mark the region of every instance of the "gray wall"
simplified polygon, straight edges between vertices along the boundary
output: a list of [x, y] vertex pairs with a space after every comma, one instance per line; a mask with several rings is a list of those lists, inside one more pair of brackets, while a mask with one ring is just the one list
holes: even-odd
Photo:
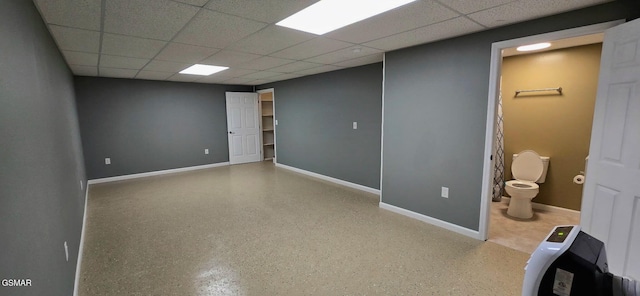
[[[75, 77], [75, 84], [79, 118], [88, 178], [93, 179], [162, 170], [217, 163], [229, 161], [226, 120], [225, 91], [251, 91], [253, 87], [157, 81], [87, 77]], [[111, 165], [105, 165], [105, 157], [111, 158]], [[204, 149], [209, 149], [209, 155], [204, 155]]]
[[[0, 5], [0, 270], [0, 279], [32, 279], [33, 287], [0, 287], [0, 295], [72, 295], [76, 264], [81, 232], [85, 193], [80, 187], [80, 180], [85, 181], [83, 158], [75, 106], [72, 76], [32, 2], [21, 0], [1, 0]], [[70, 253], [68, 263], [65, 259], [63, 241], [67, 241]]]
[[[382, 201], [406, 209], [474, 230], [478, 230], [479, 222], [483, 160], [491, 45], [494, 42], [640, 15], [637, 1], [617, 1], [607, 4], [438, 42], [391, 52], [386, 55], [385, 91]], [[450, 187], [449, 199], [440, 197], [441, 186]]]
[[[381, 106], [382, 98], [382, 63], [368, 65], [299, 78], [261, 86], [256, 89], [274, 88], [275, 100], [275, 114], [279, 124], [276, 128], [276, 150], [278, 163], [377, 189], [380, 187]], [[355, 120], [358, 124], [358, 130], [352, 130], [352, 124]]]

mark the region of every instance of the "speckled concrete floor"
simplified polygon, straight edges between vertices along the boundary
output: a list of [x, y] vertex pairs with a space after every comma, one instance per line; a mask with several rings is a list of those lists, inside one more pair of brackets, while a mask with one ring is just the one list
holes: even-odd
[[489, 232], [489, 237], [488, 241], [492, 242], [531, 254], [555, 226], [562, 225], [578, 225], [580, 217], [579, 212], [571, 213], [560, 213], [546, 210], [534, 209], [534, 216], [529, 220], [521, 220], [507, 215], [508, 204], [508, 200], [504, 199], [500, 202], [492, 202]]
[[520, 295], [527, 254], [489, 242], [482, 242], [405, 217], [379, 208], [376, 196], [329, 183], [277, 168], [269, 163], [255, 163], [103, 184], [92, 185], [90, 189], [83, 261], [81, 266], [80, 295]]

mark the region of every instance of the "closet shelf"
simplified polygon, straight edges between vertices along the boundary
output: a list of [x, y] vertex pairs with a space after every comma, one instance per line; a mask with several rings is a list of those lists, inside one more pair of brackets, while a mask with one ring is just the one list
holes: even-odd
[[272, 146], [275, 144], [273, 143], [265, 143], [262, 145], [267, 146]]

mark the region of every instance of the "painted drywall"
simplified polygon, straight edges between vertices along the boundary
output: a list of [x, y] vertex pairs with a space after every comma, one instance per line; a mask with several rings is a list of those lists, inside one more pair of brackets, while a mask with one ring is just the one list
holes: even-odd
[[[75, 77], [78, 112], [88, 179], [94, 179], [225, 162], [229, 162], [228, 151], [225, 91], [252, 91], [250, 86], [238, 86], [157, 81], [90, 77]], [[111, 164], [105, 165], [105, 158], [110, 158]], [[209, 155], [205, 154], [205, 149], [209, 149]]]
[[[502, 60], [502, 88], [504, 128], [505, 174], [506, 181], [513, 179], [511, 173], [512, 155], [526, 149], [531, 149], [542, 155], [551, 157], [550, 167], [544, 184], [540, 184], [540, 191], [534, 202], [576, 210], [580, 210], [583, 185], [575, 185], [572, 181], [574, 176], [585, 170], [585, 158], [588, 154], [596, 94], [602, 44], [588, 45], [539, 53], [508, 57]], [[519, 89], [536, 89], [562, 86], [562, 96], [555, 92], [522, 93], [515, 97], [515, 91]]]
[[[32, 1], [14, 0], [2, 0], [0, 6], [0, 279], [31, 279], [32, 287], [5, 287], [0, 284], [0, 295], [72, 295], [82, 226], [85, 192], [80, 187], [80, 181], [86, 184], [79, 129], [77, 120], [72, 76]], [[69, 260], [65, 259], [64, 241], [69, 249]]]
[[[379, 189], [380, 169], [382, 79], [382, 63], [368, 65], [325, 73], [259, 86], [258, 89], [274, 88], [275, 100], [275, 118], [278, 122], [276, 129], [276, 154], [278, 163], [372, 188]], [[352, 128], [353, 122], [357, 122], [357, 130]]]
[[[601, 5], [432, 43], [385, 53], [385, 78], [382, 201], [389, 204], [473, 230], [479, 230], [480, 205], [482, 192], [484, 141], [487, 110], [491, 44], [495, 42], [614, 20], [636, 17], [640, 16], [639, 3], [635, 1], [616, 1]], [[449, 187], [449, 198], [440, 197], [441, 187]]]

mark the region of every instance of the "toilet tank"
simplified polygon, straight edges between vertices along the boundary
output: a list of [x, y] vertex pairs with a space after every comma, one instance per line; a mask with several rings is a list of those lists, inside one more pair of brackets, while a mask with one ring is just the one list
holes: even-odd
[[[541, 159], [543, 163], [543, 169], [542, 173], [540, 177], [536, 182], [537, 183], [544, 183], [546, 179], [546, 177], [548, 170], [549, 162], [550, 158], [545, 156], [540, 156]], [[512, 163], [514, 158], [519, 154], [513, 154]]]

